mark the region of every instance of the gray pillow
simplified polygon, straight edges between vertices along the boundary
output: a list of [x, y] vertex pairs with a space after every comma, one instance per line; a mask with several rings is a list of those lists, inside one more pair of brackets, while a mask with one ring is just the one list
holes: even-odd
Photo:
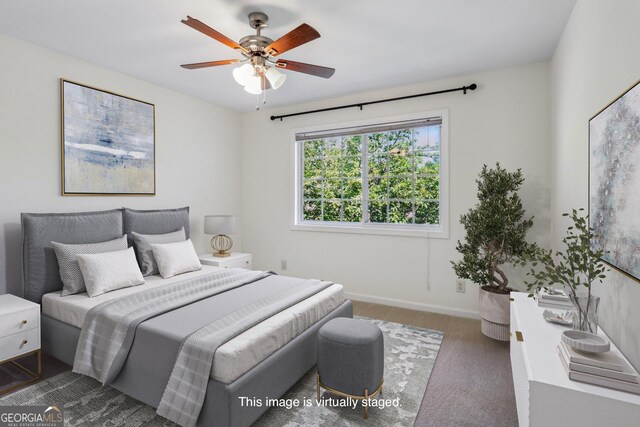
[[125, 250], [128, 248], [127, 239], [126, 235], [117, 239], [99, 243], [79, 244], [66, 244], [52, 241], [51, 244], [58, 260], [59, 270], [63, 285], [62, 296], [70, 295], [80, 293], [86, 291], [84, 280], [76, 256], [79, 254], [93, 254]]
[[162, 234], [172, 232], [184, 226], [186, 238], [190, 236], [189, 223], [189, 207], [184, 207], [175, 209], [143, 210], [136, 210], [128, 208], [123, 208], [123, 223], [124, 233], [128, 235], [130, 244], [133, 243], [131, 232], [135, 231], [142, 234]]
[[136, 250], [141, 271], [144, 276], [154, 275], [159, 273], [158, 267], [150, 244], [155, 244], [174, 243], [187, 240], [184, 227], [180, 229], [171, 233], [161, 234], [141, 234], [134, 231], [131, 232]]

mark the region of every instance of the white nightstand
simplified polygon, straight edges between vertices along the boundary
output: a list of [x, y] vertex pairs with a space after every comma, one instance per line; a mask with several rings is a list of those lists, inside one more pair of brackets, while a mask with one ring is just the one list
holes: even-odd
[[[1, 390], [0, 394], [4, 394], [22, 387], [35, 381], [41, 377], [40, 323], [40, 305], [9, 294], [0, 295], [0, 364], [10, 363], [30, 375], [31, 379], [23, 383]], [[15, 360], [35, 354], [37, 361], [36, 372], [29, 370]]]
[[200, 262], [203, 264], [208, 265], [226, 268], [239, 268], [252, 269], [252, 255], [245, 253], [234, 252], [227, 257], [216, 257], [210, 254], [203, 254], [199, 255]]

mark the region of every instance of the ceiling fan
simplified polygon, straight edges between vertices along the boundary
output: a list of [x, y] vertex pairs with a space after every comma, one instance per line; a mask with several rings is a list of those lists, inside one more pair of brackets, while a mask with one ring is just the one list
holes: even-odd
[[198, 69], [244, 62], [242, 66], [234, 69], [233, 74], [236, 81], [243, 86], [247, 92], [258, 95], [268, 88], [278, 89], [284, 82], [287, 76], [277, 70], [281, 69], [303, 73], [329, 79], [336, 71], [331, 68], [283, 59], [275, 59], [281, 54], [320, 37], [319, 33], [312, 27], [304, 23], [275, 41], [261, 34], [261, 31], [268, 25], [268, 16], [261, 12], [253, 12], [248, 15], [250, 26], [256, 30], [256, 34], [246, 36], [236, 42], [198, 20], [189, 16], [181, 22], [239, 52], [245, 59], [230, 59], [187, 64], [180, 65], [187, 69]]

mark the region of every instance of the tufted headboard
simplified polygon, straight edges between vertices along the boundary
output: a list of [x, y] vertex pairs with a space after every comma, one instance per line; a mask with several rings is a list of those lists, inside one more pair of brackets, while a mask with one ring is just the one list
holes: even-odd
[[123, 234], [135, 231], [145, 234], [159, 234], [171, 232], [185, 226], [186, 237], [189, 237], [189, 207], [176, 209], [156, 210], [132, 210], [127, 208], [92, 212], [68, 213], [21, 213], [24, 298], [40, 304], [43, 294], [63, 289], [57, 259], [51, 245], [51, 241], [74, 244], [103, 242], [121, 237]]

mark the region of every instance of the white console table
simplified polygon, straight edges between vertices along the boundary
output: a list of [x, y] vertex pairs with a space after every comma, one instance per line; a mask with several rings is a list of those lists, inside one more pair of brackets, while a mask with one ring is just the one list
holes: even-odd
[[[557, 426], [569, 427], [630, 426], [640, 425], [640, 395], [633, 394], [570, 380], [559, 358], [557, 347], [564, 327], [544, 321], [542, 316], [543, 308], [537, 306], [537, 302], [522, 292], [511, 292], [511, 339], [510, 344], [512, 369], [519, 425], [536, 427]], [[606, 336], [603, 332], [599, 331], [601, 335]]]

